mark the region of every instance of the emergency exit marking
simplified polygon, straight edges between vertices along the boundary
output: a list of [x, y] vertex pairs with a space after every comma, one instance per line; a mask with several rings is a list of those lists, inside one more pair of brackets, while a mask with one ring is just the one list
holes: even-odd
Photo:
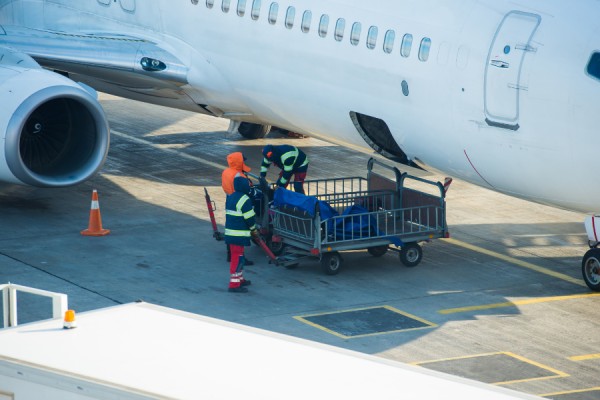
[[295, 317], [296, 319], [313, 326], [345, 339], [384, 334], [403, 331], [430, 328], [438, 325], [410, 314], [401, 311], [389, 306], [379, 306], [375, 307], [365, 308], [328, 313], [317, 314]]

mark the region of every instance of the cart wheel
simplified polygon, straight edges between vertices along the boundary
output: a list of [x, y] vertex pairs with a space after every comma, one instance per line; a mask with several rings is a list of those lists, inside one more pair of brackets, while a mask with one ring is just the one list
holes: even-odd
[[282, 242], [273, 242], [270, 238], [267, 240], [267, 244], [269, 248], [273, 253], [275, 256], [279, 256], [284, 253], [285, 248], [285, 244]]
[[418, 243], [412, 242], [411, 243], [407, 243], [402, 246], [399, 254], [400, 260], [405, 266], [409, 267], [413, 267], [419, 264], [421, 260], [423, 255], [421, 246]]
[[388, 249], [388, 245], [381, 245], [383, 246], [378, 246], [370, 247], [367, 249], [369, 253], [370, 254], [375, 257], [380, 257], [387, 253]]
[[587, 285], [591, 290], [596, 291], [600, 291], [600, 249], [594, 248], [587, 251], [583, 258], [582, 263], [582, 272], [584, 280]]
[[322, 255], [321, 262], [321, 266], [326, 275], [334, 275], [338, 273], [340, 269], [342, 260], [340, 254], [337, 252], [332, 252], [330, 253], [326, 253]]

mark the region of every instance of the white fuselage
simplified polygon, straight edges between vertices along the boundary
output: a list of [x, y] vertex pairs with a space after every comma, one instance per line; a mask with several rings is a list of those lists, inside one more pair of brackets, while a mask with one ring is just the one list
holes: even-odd
[[[586, 65], [595, 51], [600, 51], [600, 2], [592, 0], [569, 2], [558, 0], [383, 0], [368, 2], [353, 0], [262, 1], [258, 18], [252, 18], [253, 0], [245, 1], [244, 16], [238, 15], [238, 0], [231, 1], [229, 12], [223, 12], [223, 0], [219, 0], [209, 9], [205, 0], [119, 0], [44, 0], [16, 1], [0, 0], [4, 8], [1, 22], [60, 31], [109, 32], [146, 38], [178, 55], [189, 67], [188, 84], [182, 91], [195, 102], [222, 110], [225, 117], [264, 123], [366, 146], [350, 117], [351, 111], [375, 117], [386, 122], [397, 144], [411, 160], [465, 180], [515, 196], [578, 211], [600, 212], [600, 178], [596, 174], [596, 132], [600, 124], [600, 81], [586, 73]], [[413, 36], [410, 56], [401, 56], [401, 42], [407, 33]], [[425, 37], [432, 42], [426, 61], [420, 60], [420, 48]], [[346, 24], [341, 41], [335, 39], [336, 23], [342, 17]], [[357, 44], [351, 43], [351, 31], [355, 22], [362, 24]], [[395, 38], [389, 53], [384, 49], [384, 36], [393, 30]], [[278, 5], [277, 21], [270, 24], [268, 11], [274, 2]], [[322, 38], [319, 23], [323, 15], [328, 15], [327, 34]], [[373, 49], [367, 46], [369, 28], [377, 27]], [[294, 7], [293, 26], [286, 25], [289, 7]], [[306, 10], [311, 12], [310, 25], [304, 17]]]

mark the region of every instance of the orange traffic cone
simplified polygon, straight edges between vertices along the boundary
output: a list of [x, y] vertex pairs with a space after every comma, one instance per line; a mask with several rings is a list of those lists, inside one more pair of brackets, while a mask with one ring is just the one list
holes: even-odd
[[93, 190], [92, 198], [88, 229], [81, 231], [81, 234], [85, 236], [103, 236], [109, 234], [110, 230], [102, 228], [102, 225], [100, 212], [98, 198], [97, 190]]

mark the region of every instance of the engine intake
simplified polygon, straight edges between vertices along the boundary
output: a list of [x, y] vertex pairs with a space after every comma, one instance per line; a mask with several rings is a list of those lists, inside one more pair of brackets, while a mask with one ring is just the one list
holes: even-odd
[[[109, 144], [109, 128], [103, 110], [98, 101], [83, 88], [67, 78], [45, 70], [29, 70], [12, 78], [10, 83], [5, 82], [0, 87], [12, 87], [21, 92], [14, 96], [3, 96], [3, 101], [11, 98], [15, 101], [8, 105], [14, 109], [6, 125], [4, 151], [5, 169], [0, 163], [0, 177], [7, 181], [41, 187], [58, 187], [75, 185], [84, 181], [97, 173], [105, 161]], [[32, 72], [34, 80], [26, 80]], [[40, 78], [40, 74], [44, 75], [45, 79]]]

